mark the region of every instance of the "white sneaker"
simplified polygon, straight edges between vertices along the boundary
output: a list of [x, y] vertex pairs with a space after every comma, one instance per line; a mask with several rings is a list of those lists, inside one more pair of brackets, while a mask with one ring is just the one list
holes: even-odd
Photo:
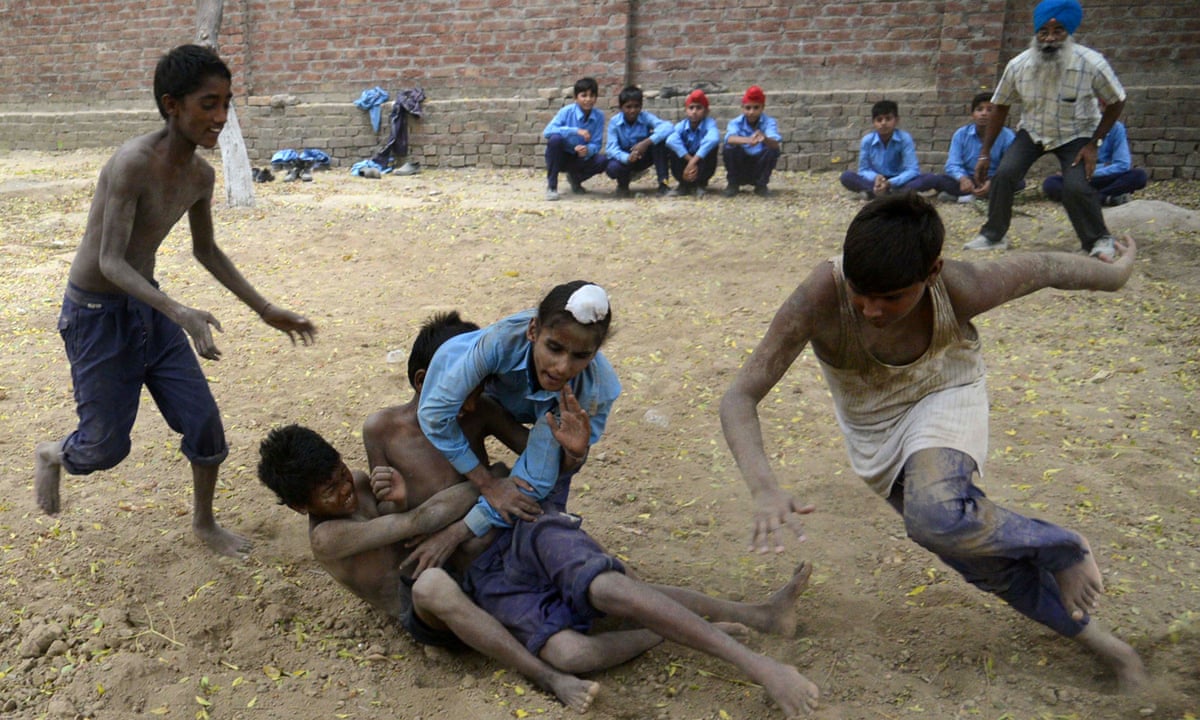
[[1089, 256], [1098, 258], [1106, 262], [1111, 262], [1116, 259], [1116, 252], [1114, 239], [1110, 236], [1101, 236], [1094, 244], [1089, 253]]
[[558, 201], [560, 197], [558, 191], [553, 189], [547, 189], [545, 195], [545, 201]]
[[963, 250], [1006, 250], [1008, 246], [1007, 240], [1003, 238], [997, 241], [992, 241], [981, 233], [972, 240], [963, 246]]

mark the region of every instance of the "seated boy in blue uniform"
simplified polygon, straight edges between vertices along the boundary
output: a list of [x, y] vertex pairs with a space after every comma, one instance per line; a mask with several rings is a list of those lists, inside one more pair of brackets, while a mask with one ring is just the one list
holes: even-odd
[[[1088, 183], [1099, 193], [1103, 206], [1121, 206], [1132, 199], [1132, 193], [1145, 187], [1147, 183], [1147, 174], [1144, 169], [1133, 167], [1126, 128], [1118, 119], [1100, 142], [1097, 157], [1096, 167]], [[1060, 172], [1045, 178], [1042, 188], [1047, 197], [1056, 202], [1062, 202], [1064, 181]], [[1101, 99], [1098, 104], [1103, 112], [1105, 104]]]
[[604, 112], [594, 108], [598, 95], [598, 82], [593, 78], [583, 77], [574, 84], [574, 102], [560, 109], [544, 129], [543, 134], [547, 141], [545, 156], [547, 179], [546, 200], [558, 201], [558, 175], [566, 170], [572, 191], [577, 194], [586, 192], [582, 184], [587, 179], [604, 171], [606, 160], [601, 151], [605, 121]]
[[860, 145], [857, 171], [845, 171], [839, 178], [844, 187], [860, 195], [865, 200], [890, 193], [910, 191], [919, 192], [937, 187], [938, 177], [934, 174], [921, 172], [914, 141], [911, 135], [898, 127], [899, 120], [897, 103], [887, 99], [876, 102], [872, 107], [871, 113], [874, 130], [863, 136]]
[[725, 198], [739, 195], [741, 185], [753, 185], [755, 195], [769, 197], [769, 181], [781, 155], [782, 139], [775, 119], [765, 113], [766, 95], [760, 86], [749, 86], [741, 101], [743, 113], [729, 122], [725, 134], [722, 155], [727, 174], [727, 185], [722, 194]]
[[717, 148], [720, 142], [720, 134], [716, 121], [709, 117], [709, 101], [703, 90], [695, 89], [685, 99], [685, 118], [676, 124], [666, 142], [668, 148], [671, 172], [679, 185], [668, 194], [672, 196], [704, 195], [709, 181], [715, 173], [717, 165]]
[[[963, 202], [986, 198], [991, 185], [991, 180], [1000, 164], [1003, 154], [1015, 138], [1015, 134], [1010, 128], [1004, 127], [998, 135], [991, 150], [991, 164], [987, 179], [981, 183], [977, 183], [974, 178], [975, 168], [989, 120], [994, 110], [990, 92], [980, 92], [973, 97], [971, 107], [971, 122], [957, 129], [953, 135], [942, 175], [938, 179], [939, 200]], [[1019, 189], [1024, 187], [1024, 181], [1020, 181]]]
[[669, 174], [667, 152], [665, 142], [673, 129], [670, 123], [643, 109], [644, 96], [642, 90], [635, 86], [628, 86], [621, 91], [618, 97], [620, 112], [609, 121], [607, 143], [605, 153], [607, 157], [606, 174], [617, 181], [616, 196], [622, 198], [632, 197], [632, 193], [629, 186], [634, 174], [654, 166], [657, 179], [657, 195], [665, 195], [669, 191], [668, 180]]

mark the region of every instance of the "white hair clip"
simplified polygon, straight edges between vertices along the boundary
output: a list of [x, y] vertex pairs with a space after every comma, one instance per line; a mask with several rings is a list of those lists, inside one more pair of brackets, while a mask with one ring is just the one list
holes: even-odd
[[567, 302], [565, 308], [574, 318], [578, 322], [582, 324], [590, 324], [604, 320], [609, 315], [609, 305], [608, 296], [605, 290], [596, 284], [587, 284], [574, 291]]

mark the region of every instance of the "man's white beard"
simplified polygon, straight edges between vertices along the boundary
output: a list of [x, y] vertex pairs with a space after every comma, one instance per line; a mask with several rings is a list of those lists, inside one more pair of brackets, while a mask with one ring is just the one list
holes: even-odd
[[[1066, 59], [1073, 47], [1073, 39], [1070, 35], [1060, 43], [1042, 43], [1035, 36], [1029, 45], [1033, 52], [1033, 64], [1035, 75], [1038, 79], [1049, 78], [1058, 78], [1066, 67]], [[1058, 49], [1050, 53], [1043, 52], [1043, 48], [1054, 44]]]

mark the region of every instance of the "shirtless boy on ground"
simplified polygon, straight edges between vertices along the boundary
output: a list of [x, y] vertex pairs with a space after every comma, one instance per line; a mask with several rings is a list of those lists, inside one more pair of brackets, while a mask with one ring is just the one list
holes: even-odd
[[236, 556], [249, 550], [249, 542], [215, 523], [212, 505], [219, 468], [228, 453], [220, 414], [205, 377], [186, 339], [190, 336], [199, 355], [212, 361], [221, 358], [209, 325], [221, 330], [220, 322], [207, 311], [186, 307], [160, 290], [154, 278], [156, 252], [174, 225], [187, 213], [195, 258], [219, 281], [267, 323], [306, 345], [314, 340], [316, 329], [308, 319], [271, 304], [247, 281], [214, 241], [211, 207], [215, 172], [195, 151], [216, 147], [232, 99], [230, 70], [209, 48], [184, 44], [160, 59], [154, 77], [154, 95], [166, 127], [125, 143], [101, 170], [84, 235], [72, 264], [58, 325], [70, 363], [79, 419], [77, 429], [62, 440], [41, 442], [36, 449], [35, 489], [38, 506], [49, 515], [59, 512], [61, 470], [80, 476], [116, 466], [128, 453], [142, 385], [149, 389], [170, 428], [182, 434], [182, 451], [191, 463], [194, 489], [192, 530], [214, 552]]
[[841, 257], [818, 265], [778, 310], [765, 336], [722, 399], [720, 414], [725, 437], [754, 499], [752, 548], [783, 551], [778, 533], [788, 526], [800, 534], [799, 516], [814, 511], [780, 487], [765, 453], [757, 406], [810, 342], [829, 386], [854, 471], [902, 515], [909, 538], [931, 551], [971, 583], [1004, 599], [1016, 610], [1090, 649], [1114, 671], [1123, 690], [1137, 689], [1147, 677], [1136, 651], [1088, 618], [1103, 590], [1101, 574], [1086, 539], [1081, 534], [995, 506], [975, 484], [987, 455], [988, 405], [980, 339], [971, 319], [995, 307], [1041, 289], [1117, 291], [1131, 276], [1137, 246], [1129, 237], [1112, 263], [1065, 253], [1021, 253], [985, 265], [942, 259], [944, 227], [931, 203], [911, 194], [881, 198], [865, 206], [849, 225]]

